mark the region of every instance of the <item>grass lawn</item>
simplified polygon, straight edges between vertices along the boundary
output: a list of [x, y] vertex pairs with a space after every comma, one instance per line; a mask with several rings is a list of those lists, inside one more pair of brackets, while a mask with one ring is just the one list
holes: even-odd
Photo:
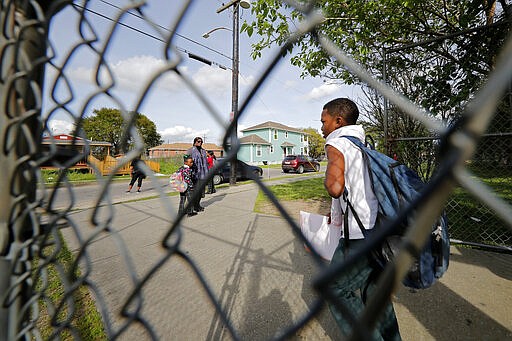
[[[307, 201], [313, 201], [330, 202], [330, 197], [325, 190], [323, 184], [323, 177], [316, 177], [310, 179], [284, 184], [270, 186], [268, 187], [280, 202]], [[256, 200], [254, 210], [261, 213], [268, 213], [268, 209], [270, 201], [260, 189]]]
[[[57, 231], [53, 236], [58, 239], [58, 243], [53, 243], [50, 237], [40, 255], [35, 259], [33, 277], [36, 284], [36, 292], [41, 293], [39, 301], [39, 313], [37, 324], [43, 340], [55, 339], [68, 340], [75, 340], [70, 330], [71, 329], [83, 340], [107, 340], [101, 316], [96, 307], [95, 302], [87, 286], [74, 287], [82, 276], [79, 268], [73, 268], [74, 257], [65, 244], [61, 234]], [[58, 328], [69, 323], [69, 327], [61, 330]], [[57, 334], [52, 334], [59, 330]]]
[[[448, 218], [451, 238], [468, 242], [481, 243], [491, 245], [512, 245], [511, 233], [504, 224], [493, 212], [471, 196], [468, 192], [461, 188], [456, 188], [445, 208]], [[330, 198], [323, 186], [323, 178], [313, 178], [286, 184], [269, 186], [269, 188], [279, 201], [283, 203], [297, 201], [317, 201], [330, 202]], [[508, 177], [495, 177], [491, 178], [479, 178], [486, 184], [493, 189], [498, 196], [512, 205], [512, 180]], [[269, 200], [260, 190], [255, 205], [255, 211], [263, 213], [268, 212]]]

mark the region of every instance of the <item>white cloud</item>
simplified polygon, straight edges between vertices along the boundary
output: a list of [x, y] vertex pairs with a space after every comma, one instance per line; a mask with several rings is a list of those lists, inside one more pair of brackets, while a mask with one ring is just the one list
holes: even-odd
[[72, 69], [68, 71], [67, 76], [78, 81], [85, 82], [89, 83], [93, 81], [94, 77], [93, 71], [89, 68], [82, 67], [78, 67]]
[[158, 132], [163, 136], [179, 136], [193, 132], [193, 129], [189, 127], [179, 126], [175, 126], [173, 127], [167, 128], [162, 131]]
[[[105, 66], [100, 69], [100, 82], [103, 84], [108, 84], [113, 76], [116, 83], [115, 85], [116, 89], [135, 90], [140, 91], [143, 86], [155, 75], [164, 72], [166, 73], [158, 79], [156, 85], [161, 89], [176, 91], [183, 87], [183, 83], [180, 78], [173, 71], [165, 70], [166, 64], [164, 60], [151, 56], [140, 55], [128, 58], [109, 65], [108, 70]], [[78, 67], [69, 70], [67, 74], [72, 79], [94, 85], [96, 69], [82, 67]], [[187, 68], [180, 68], [180, 72], [187, 73]]]
[[250, 86], [254, 86], [256, 82], [256, 77], [253, 75], [245, 76], [241, 75], [239, 79], [239, 83], [241, 86], [245, 86], [249, 87]]
[[220, 68], [216, 68], [209, 66], [202, 66], [192, 77], [195, 84], [206, 94], [218, 95], [222, 95], [226, 94], [230, 91], [231, 87], [231, 70], [224, 70]]
[[328, 96], [330, 96], [341, 91], [341, 86], [337, 84], [329, 83], [325, 83], [317, 87], [312, 89], [305, 97], [305, 99], [310, 100], [318, 100]]
[[297, 85], [297, 81], [293, 80], [286, 80], [284, 83], [285, 88], [288, 89], [294, 89]]
[[165, 70], [166, 64], [164, 60], [156, 58], [152, 56], [135, 56], [118, 62], [112, 65], [112, 70], [119, 82], [119, 86], [133, 90], [140, 89], [141, 85], [145, 85], [149, 80], [157, 74], [164, 72], [166, 72], [166, 74], [160, 77], [158, 83], [158, 87], [167, 90], [176, 90], [183, 86], [183, 84], [179, 77], [172, 71]]
[[52, 120], [48, 121], [48, 126], [53, 135], [62, 134], [68, 134], [73, 131], [74, 127], [73, 124], [67, 121], [54, 119], [55, 120]]
[[[109, 84], [111, 77], [110, 72], [112, 73], [116, 83], [114, 88], [135, 91], [140, 91], [143, 86], [155, 75], [165, 71], [165, 75], [160, 77], [155, 85], [162, 90], [169, 90], [175, 92], [183, 89], [185, 85], [181, 78], [172, 71], [165, 70], [166, 64], [165, 60], [150, 56], [141, 55], [128, 58], [109, 65], [108, 69], [102, 68], [100, 72], [102, 84]], [[205, 65], [200, 67], [193, 75], [189, 75], [198, 88], [205, 93], [216, 96], [229, 94], [231, 90], [231, 85], [232, 77], [231, 70], [225, 70], [220, 68]], [[68, 71], [67, 75], [77, 81], [89, 84], [94, 84], [95, 80], [95, 69], [84, 67], [76, 67]], [[254, 82], [254, 76], [248, 76], [239, 78], [240, 86], [251, 86]], [[186, 75], [189, 69], [185, 67], [179, 67], [181, 73]]]
[[[162, 131], [159, 131], [159, 133], [162, 137], [165, 143], [170, 142], [188, 142], [192, 143], [193, 139], [198, 136], [208, 136], [211, 130], [209, 129], [198, 130], [194, 128], [178, 125], [176, 126], [167, 128]], [[216, 143], [213, 141], [206, 141], [209, 142]]]
[[237, 128], [238, 128], [238, 132], [240, 132], [240, 131], [250, 127], [250, 126], [254, 126], [252, 125], [245, 124], [241, 123], [238, 123]]

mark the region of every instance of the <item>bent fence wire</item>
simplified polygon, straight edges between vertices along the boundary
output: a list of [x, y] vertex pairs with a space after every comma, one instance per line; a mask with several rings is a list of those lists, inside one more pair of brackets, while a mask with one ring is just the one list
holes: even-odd
[[[181, 321], [170, 321], [157, 310], [171, 295], [180, 296], [183, 285], [174, 287], [178, 280], [199, 284], [217, 316], [210, 324], [207, 339], [248, 338], [233, 319], [236, 309], [232, 295], [242, 283], [238, 273], [243, 270], [239, 264], [256, 232], [251, 225], [243, 232], [242, 241], [236, 248], [226, 281], [227, 289], [219, 294], [217, 282], [197, 264], [197, 250], [187, 247], [187, 236], [192, 230], [182, 226], [183, 219], [176, 214], [176, 204], [160, 189], [159, 206], [162, 211], [151, 213], [163, 237], [156, 246], [158, 256], [151, 258], [127, 237], [122, 227], [116, 226], [116, 210], [112, 197], [113, 175], [98, 178], [99, 189], [91, 210], [77, 210], [75, 189], [64, 172], [60, 172], [56, 189], [44, 188], [39, 166], [49, 162], [60, 168], [70, 168], [84, 157], [82, 153], [59, 160], [55, 146], [42, 152], [42, 135], [50, 133], [47, 122], [56, 113], [64, 114], [76, 123], [75, 136], [85, 137], [79, 128], [84, 115], [97, 97], [105, 97], [122, 110], [126, 123], [122, 139], [124, 144], [133, 146], [119, 168], [141, 153], [145, 149], [134, 125], [134, 115], [162, 77], [171, 74], [180, 78], [209, 111], [214, 120], [225, 128], [225, 142], [235, 128], [234, 121], [226, 126], [206, 94], [177, 68], [182, 60], [179, 50], [173, 43], [173, 35], [180, 19], [190, 10], [191, 1], [179, 9], [181, 15], [173, 25], [164, 30], [144, 14], [143, 2], [133, 2], [121, 9], [105, 37], [87, 20], [88, 0], [76, 5], [69, 1], [6, 1], [1, 2], [1, 125], [0, 162], [3, 166], [3, 175], [0, 181], [0, 274], [0, 339], [87, 338], [79, 333], [78, 325], [92, 315], [80, 298], [91, 294], [102, 319], [108, 339], [149, 337], [153, 339], [165, 339], [166, 331], [159, 330], [158, 326], [172, 326], [181, 330], [195, 327], [194, 320], [202, 321], [201, 315], [209, 309], [192, 301], [177, 300], [171, 310], [180, 310]], [[484, 205], [510, 229], [512, 225], [512, 208], [472, 174], [467, 162], [474, 155], [479, 137], [484, 134], [502, 94], [510, 84], [512, 77], [512, 40], [506, 43], [496, 66], [484, 85], [464, 107], [461, 119], [451, 128], [445, 127], [427, 111], [370, 74], [320, 33], [318, 38], [324, 49], [342, 65], [404, 113], [440, 137], [443, 147], [439, 160], [439, 170], [431, 180], [419, 201], [413, 229], [406, 234], [410, 244], [419, 248], [430, 232], [431, 225], [458, 185]], [[134, 9], [158, 34], [166, 60], [159, 70], [140, 92], [134, 108], [128, 108], [122, 97], [115, 95], [116, 82], [106, 56], [112, 36], [121, 24], [121, 18]], [[394, 263], [388, 265], [379, 283], [380, 289], [360, 318], [351, 316], [329, 289], [329, 283], [360, 256], [378, 243], [376, 239], [356, 255], [337, 267], [327, 268], [316, 253], [311, 254], [320, 274], [309, 282], [317, 294], [293, 325], [282, 325], [279, 332], [268, 337], [279, 339], [291, 336], [299, 329], [307, 328], [321, 312], [327, 300], [334, 302], [353, 322], [355, 339], [367, 338], [368, 326], [374, 325], [383, 304], [400, 283], [412, 261], [412, 255], [405, 251], [401, 252]], [[76, 14], [76, 41], [64, 55], [57, 56], [53, 42], [48, 40], [48, 32], [53, 16], [64, 7], [71, 7]], [[242, 117], [257, 92], [263, 87], [269, 74], [281, 61], [282, 54], [294, 41], [311, 32], [324, 20], [320, 12], [311, 11], [304, 22], [275, 55], [240, 106], [238, 118]], [[67, 68], [75, 53], [87, 49], [96, 64], [96, 77], [90, 85], [93, 90], [86, 96], [74, 92]], [[298, 239], [306, 242], [294, 220], [260, 179], [255, 179], [257, 186], [269, 197]], [[154, 296], [151, 289], [156, 279], [163, 280], [166, 286], [164, 295]], [[118, 250], [116, 256], [93, 257], [102, 250]], [[116, 261], [116, 266], [100, 270], [97, 263]], [[52, 82], [43, 86], [43, 71], [53, 74]], [[142, 268], [135, 260], [148, 257], [151, 266]], [[235, 157], [238, 144], [226, 153], [226, 161]], [[255, 262], [265, 262], [265, 250], [259, 250]], [[108, 279], [101, 288], [95, 280], [99, 274]], [[120, 290], [125, 290], [113, 300], [110, 296]], [[64, 266], [63, 258], [71, 259], [70, 266]], [[101, 250], [93, 247], [105, 241]], [[258, 316], [247, 320], [248, 327]], [[66, 244], [71, 245], [72, 254], [67, 251]], [[139, 220], [134, 226], [148, 224]], [[269, 298], [280, 299], [278, 294]]]
[[[492, 63], [480, 53], [495, 48], [505, 22], [499, 22], [492, 25], [478, 27], [429, 40], [408, 45], [389, 48], [384, 51], [383, 70], [387, 83], [416, 103], [427, 106], [439, 117], [448, 122], [454, 122], [459, 116], [481, 82], [482, 76], [487, 77], [492, 68]], [[512, 179], [512, 148], [510, 143], [512, 136], [512, 118], [510, 111], [512, 100], [512, 88], [509, 86], [502, 98], [494, 116], [484, 134], [477, 144], [477, 150], [466, 166], [479, 178], [494, 187], [497, 195], [504, 197], [507, 190], [496, 183], [509, 183]], [[450, 235], [452, 240], [484, 247], [507, 249], [511, 244], [512, 234], [492, 212], [489, 208], [470, 196], [464, 189], [459, 188], [452, 195], [446, 206], [447, 216], [451, 226]], [[426, 179], [430, 177], [436, 165], [440, 162], [434, 153], [439, 143], [439, 137], [430, 137], [428, 132], [412, 122], [398, 109], [385, 103], [383, 110], [385, 131], [382, 135], [385, 140], [389, 155], [393, 155], [414, 169]], [[484, 42], [477, 48], [467, 48], [458, 53], [459, 58], [452, 58], [444, 52], [454, 46], [475, 46], [474, 41], [480, 39]], [[420, 80], [410, 82], [411, 78]]]

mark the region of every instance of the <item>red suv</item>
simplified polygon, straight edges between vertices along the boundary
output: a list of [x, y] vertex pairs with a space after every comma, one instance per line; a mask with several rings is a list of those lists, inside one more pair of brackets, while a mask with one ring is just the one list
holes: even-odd
[[282, 162], [282, 169], [285, 174], [291, 171], [294, 171], [300, 174], [306, 171], [313, 171], [318, 172], [320, 169], [320, 163], [312, 158], [308, 156], [302, 155], [287, 155]]

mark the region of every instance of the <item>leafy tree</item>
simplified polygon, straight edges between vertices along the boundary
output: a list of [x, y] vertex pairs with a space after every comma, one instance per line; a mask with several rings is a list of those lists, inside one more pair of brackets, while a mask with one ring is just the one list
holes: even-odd
[[[407, 0], [371, 1], [349, 0], [319, 0], [314, 2], [316, 7], [322, 9], [327, 19], [317, 28], [317, 32], [326, 36], [350, 55], [376, 74], [380, 74], [382, 69], [382, 49], [423, 41], [468, 29], [497, 23], [501, 25], [491, 42], [488, 36], [476, 34], [466, 39], [463, 46], [431, 46], [430, 49], [479, 73], [486, 73], [494, 63], [496, 54], [511, 28], [509, 22], [512, 16], [512, 5], [505, 0], [455, 0], [441, 1]], [[263, 50], [274, 45], [282, 45], [299, 22], [304, 19], [303, 13], [278, 0], [258, 0], [253, 2], [251, 10], [257, 19], [253, 22], [244, 22], [241, 29], [251, 36], [256, 33], [263, 37], [253, 47], [252, 58], [260, 57]], [[302, 68], [303, 75], [320, 76], [336, 80], [341, 79], [348, 83], [359, 82], [348, 71], [340, 67], [334, 59], [322, 50], [315, 34], [308, 34], [295, 45], [297, 53], [292, 57], [292, 64]], [[463, 48], [471, 53], [460, 53]]]
[[324, 154], [324, 148], [325, 140], [318, 131], [318, 130], [310, 127], [308, 128], [304, 128], [303, 131], [308, 134], [309, 153], [309, 157], [310, 156], [314, 158], [317, 158]]
[[[123, 136], [125, 129], [125, 121], [120, 110], [112, 108], [102, 108], [93, 110], [93, 114], [85, 118], [82, 123], [83, 129], [87, 138], [92, 140], [109, 142], [113, 144], [112, 153], [115, 155], [120, 154], [128, 148], [133, 147], [133, 136]], [[149, 118], [142, 114], [133, 112], [129, 115], [136, 115], [135, 120], [135, 126], [139, 134], [143, 139], [146, 149], [156, 146], [162, 143], [161, 137], [156, 130], [156, 125]], [[97, 156], [104, 156], [105, 151], [92, 151]]]
[[436, 160], [434, 156], [435, 147], [434, 140], [430, 139], [419, 139], [415, 141], [399, 141], [394, 139], [403, 136], [429, 136], [430, 134], [423, 125], [409, 116], [398, 110], [394, 107], [389, 108], [388, 113], [388, 121], [387, 128], [389, 137], [386, 144], [383, 131], [380, 127], [384, 126], [385, 115], [384, 115], [381, 96], [375, 90], [369, 89], [364, 90], [366, 98], [360, 107], [361, 118], [367, 134], [373, 138], [376, 149], [389, 155], [395, 157], [401, 162], [407, 165], [414, 170], [426, 181], [430, 177], [436, 164]]
[[161, 136], [157, 131], [156, 124], [143, 114], [137, 113], [136, 123], [135, 124], [137, 128], [138, 132], [142, 137], [144, 141], [145, 147], [147, 149], [157, 146], [163, 143]]
[[[325, 36], [377, 77], [384, 78], [383, 70], [384, 60], [386, 67], [386, 81], [394, 88], [441, 119], [449, 123], [458, 118], [466, 104], [494, 67], [499, 51], [510, 32], [512, 15], [512, 2], [505, 0], [450, 0], [444, 1], [404, 0], [371, 1], [349, 0], [318, 0], [311, 3], [322, 11], [327, 19], [317, 27], [316, 32], [307, 34], [286, 52], [292, 54], [291, 62], [302, 69], [302, 76], [317, 76], [348, 84], [364, 84], [321, 48], [317, 34]], [[252, 58], [261, 57], [263, 50], [274, 45], [281, 46], [304, 17], [303, 13], [278, 0], [253, 0], [252, 11], [256, 18], [254, 22], [243, 22], [242, 29], [250, 36], [256, 33], [262, 37], [253, 47]], [[390, 139], [402, 137], [427, 136], [431, 134], [391, 105], [388, 110], [388, 131]], [[384, 126], [383, 99], [371, 89], [364, 88], [371, 100], [364, 104], [368, 113], [377, 116], [364, 122], [368, 129], [382, 132]], [[421, 142], [415, 153], [407, 156], [418, 168], [424, 166], [422, 159], [432, 157], [434, 144]], [[504, 117], [510, 122], [510, 114], [501, 109], [497, 111], [496, 122], [502, 122]], [[404, 153], [406, 149], [412, 153], [411, 148], [405, 148], [405, 143], [395, 144], [394, 149]], [[431, 162], [420, 173], [429, 175]], [[392, 146], [380, 145], [391, 151]]]
[[[394, 79], [401, 77], [403, 70], [411, 70], [410, 81], [422, 90], [422, 96], [417, 99], [419, 104], [446, 120], [453, 119], [459, 115], [462, 107], [480, 85], [494, 65], [497, 55], [510, 31], [512, 15], [512, 4], [505, 0], [456, 0], [440, 1], [406, 0], [370, 1], [350, 0], [319, 0], [314, 2], [317, 8], [321, 8], [327, 19], [317, 27], [318, 34], [324, 35], [360, 63], [372, 74], [382, 78], [384, 56], [391, 69], [387, 75], [387, 81], [393, 84]], [[278, 0], [258, 0], [253, 2], [252, 11], [256, 18], [254, 22], [244, 22], [241, 29], [250, 36], [256, 33], [262, 37], [253, 47], [252, 58], [260, 58], [263, 50], [274, 45], [282, 45], [299, 22], [305, 18], [303, 13]], [[302, 76], [318, 76], [350, 84], [360, 84], [359, 80], [322, 49], [316, 34], [307, 34], [287, 51], [293, 54], [290, 62], [303, 70]], [[383, 54], [390, 49], [427, 41], [433, 41], [429, 44], [418, 46], [414, 49], [397, 50], [392, 54]], [[494, 27], [458, 36], [461, 31], [490, 25]], [[452, 34], [451, 40], [431, 40]]]

